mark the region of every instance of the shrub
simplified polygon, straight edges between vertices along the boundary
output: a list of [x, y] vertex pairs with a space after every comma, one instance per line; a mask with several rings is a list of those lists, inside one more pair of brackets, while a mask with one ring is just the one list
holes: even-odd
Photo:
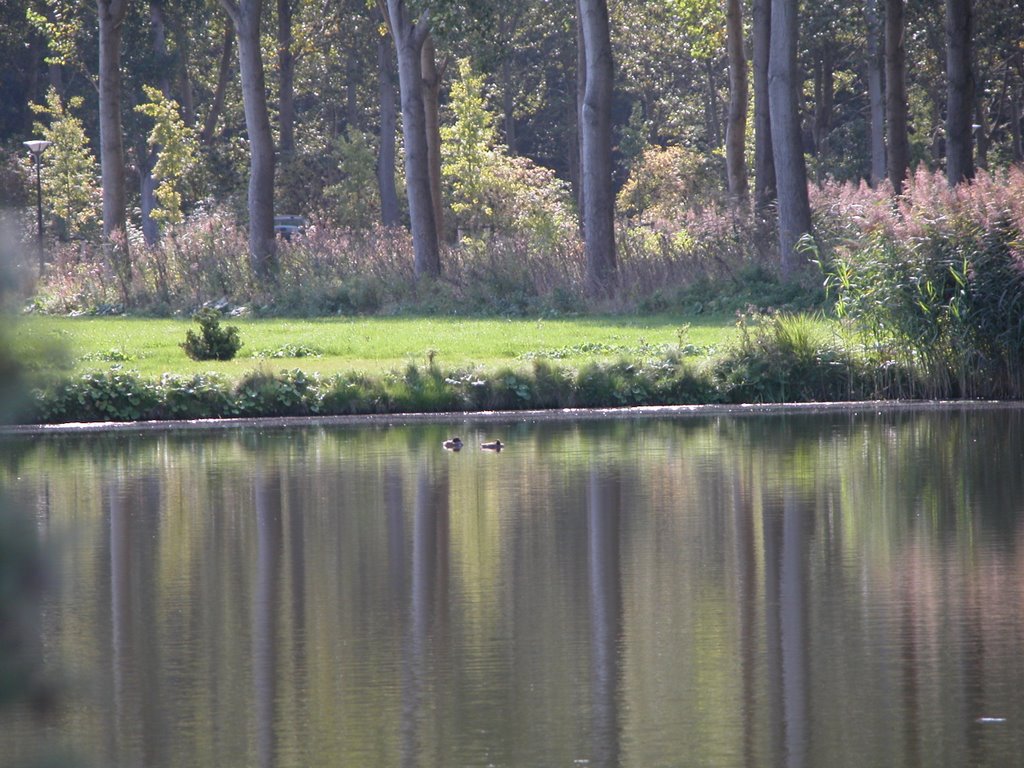
[[284, 416], [299, 416], [319, 413], [321, 409], [319, 376], [305, 374], [302, 370], [294, 369], [276, 375], [265, 371], [254, 371], [246, 375], [236, 386], [231, 407], [231, 415], [246, 417]]
[[230, 385], [222, 376], [212, 373], [194, 375], [189, 377], [170, 374], [164, 374], [159, 383], [162, 401], [159, 411], [163, 418], [176, 419], [220, 418], [232, 412], [232, 394]]
[[192, 318], [200, 324], [200, 336], [190, 329], [186, 333], [186, 340], [180, 345], [188, 357], [196, 361], [233, 359], [242, 345], [237, 326], [220, 327], [221, 312], [212, 308], [202, 308]]
[[116, 366], [103, 373], [87, 373], [75, 379], [63, 381], [36, 395], [37, 416], [41, 421], [51, 423], [74, 421], [133, 421], [153, 418], [161, 400], [158, 388], [154, 383], [141, 379], [136, 372], [124, 370]]
[[885, 206], [873, 203], [872, 192], [849, 188], [836, 195], [836, 223], [820, 259], [829, 289], [835, 297], [837, 314], [851, 323], [863, 353], [878, 372], [883, 372], [888, 395], [939, 397], [1020, 397], [1024, 392], [1024, 247], [1021, 236], [1024, 227], [1024, 172], [1017, 169], [999, 177], [980, 172], [972, 184], [949, 189], [943, 176], [921, 171], [909, 181], [903, 196]]
[[741, 317], [739, 324], [741, 333], [739, 341], [715, 362], [712, 375], [724, 400], [737, 403], [773, 402], [836, 401], [865, 396], [867, 391], [861, 370], [847, 354], [837, 340], [829, 337], [811, 316], [778, 313], [766, 316]]
[[321, 402], [321, 411], [326, 414], [364, 414], [383, 413], [389, 410], [390, 400], [382, 382], [363, 373], [347, 373], [333, 376], [325, 382]]

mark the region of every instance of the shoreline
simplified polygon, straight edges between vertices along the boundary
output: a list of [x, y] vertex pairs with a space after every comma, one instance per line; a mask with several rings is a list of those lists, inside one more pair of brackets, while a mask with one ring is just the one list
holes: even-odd
[[183, 431], [209, 431], [254, 428], [265, 429], [290, 429], [304, 427], [376, 425], [397, 426], [420, 423], [566, 421], [598, 420], [603, 419], [690, 418], [721, 416], [856, 414], [863, 412], [879, 413], [896, 411], [917, 412], [966, 410], [973, 411], [1024, 409], [1024, 401], [997, 401], [943, 400], [909, 401], [896, 400], [805, 403], [718, 404], [522, 410], [437, 412], [316, 416], [304, 416], [108, 422], [72, 422], [57, 424], [0, 425], [0, 437], [74, 434], [137, 433]]

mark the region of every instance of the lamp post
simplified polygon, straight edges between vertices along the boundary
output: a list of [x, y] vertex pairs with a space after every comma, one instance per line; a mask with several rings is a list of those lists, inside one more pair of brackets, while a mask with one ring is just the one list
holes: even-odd
[[43, 235], [42, 199], [40, 170], [42, 154], [51, 142], [43, 140], [33, 140], [23, 142], [28, 149], [33, 159], [36, 173], [37, 203], [37, 231], [39, 264], [40, 276], [43, 272], [45, 259]]

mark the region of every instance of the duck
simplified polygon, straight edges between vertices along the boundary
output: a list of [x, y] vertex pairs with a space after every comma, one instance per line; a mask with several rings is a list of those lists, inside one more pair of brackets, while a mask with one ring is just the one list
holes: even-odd
[[496, 439], [495, 441], [484, 442], [480, 444], [481, 449], [487, 450], [500, 451], [505, 446], [501, 441]]
[[445, 449], [454, 451], [458, 451], [463, 447], [463, 443], [460, 437], [456, 436], [449, 439], [444, 440], [442, 444]]

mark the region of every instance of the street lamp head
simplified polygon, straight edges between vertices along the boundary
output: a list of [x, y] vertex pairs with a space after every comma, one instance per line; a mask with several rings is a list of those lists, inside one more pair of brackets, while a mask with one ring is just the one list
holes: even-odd
[[22, 142], [24, 144], [32, 155], [37, 157], [42, 154], [51, 143], [51, 142], [43, 140], [33, 140]]

